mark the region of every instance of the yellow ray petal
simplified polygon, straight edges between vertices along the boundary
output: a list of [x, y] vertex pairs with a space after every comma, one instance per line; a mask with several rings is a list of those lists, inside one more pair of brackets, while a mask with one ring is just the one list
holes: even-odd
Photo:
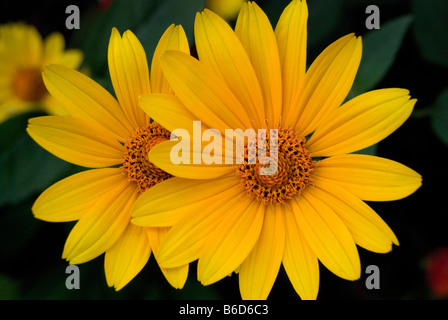
[[305, 190], [302, 194], [301, 198], [291, 201], [292, 206], [292, 210], [295, 216], [296, 222], [310, 247], [325, 267], [338, 276], [344, 279], [351, 280], [357, 280], [360, 276], [360, 262], [358, 252], [355, 244], [351, 235], [343, 223], [331, 209], [320, 200]]
[[150, 85], [148, 64], [145, 52], [139, 41], [133, 33], [129, 30], [124, 33], [122, 38], [116, 28], [112, 28], [108, 51], [108, 61], [111, 79], [115, 93], [120, 104], [129, 121], [135, 129], [146, 125], [146, 116], [138, 106], [138, 97], [142, 94], [151, 92]]
[[[0, 106], [0, 123], [1, 123], [13, 117], [24, 113], [36, 111], [37, 109], [35, 105], [31, 103], [21, 101], [19, 98], [14, 97], [8, 93], [5, 93], [5, 96], [2, 97], [0, 92], [0, 99], [5, 98], [4, 102]], [[15, 106], [12, 108], [9, 106]]]
[[279, 53], [274, 32], [267, 16], [255, 2], [248, 2], [243, 5], [236, 21], [235, 32], [248, 53], [258, 79], [263, 95], [267, 123], [270, 128], [278, 128], [280, 123], [280, 119], [282, 112], [282, 80]]
[[305, 82], [307, 38], [307, 29], [308, 9], [305, 1], [297, 0], [293, 0], [285, 9], [280, 17], [275, 29], [275, 33], [277, 41], [282, 71], [283, 95], [283, 106], [281, 123], [283, 127], [294, 127], [296, 123], [292, 120], [298, 118], [296, 114], [298, 101], [301, 96]]
[[84, 214], [71, 231], [65, 244], [62, 257], [72, 264], [77, 264], [85, 262], [95, 258], [108, 250], [120, 237], [130, 222], [130, 210], [138, 195], [137, 188], [126, 181], [120, 185], [112, 192], [108, 193], [108, 198], [104, 197], [92, 207], [89, 211]]
[[190, 50], [188, 42], [184, 29], [180, 25], [176, 27], [173, 23], [164, 33], [160, 39], [156, 48], [154, 52], [152, 60], [150, 77], [152, 92], [159, 93], [172, 94], [173, 92], [165, 78], [162, 71], [160, 64], [160, 58], [163, 53], [168, 50], [175, 50], [183, 52], [189, 54]]
[[284, 253], [282, 262], [286, 272], [295, 290], [303, 300], [313, 300], [317, 298], [319, 287], [319, 265], [317, 257], [308, 244], [293, 213], [290, 208], [285, 208], [285, 219], [286, 237]]
[[[188, 264], [186, 265], [175, 268], [161, 268], [161, 270], [167, 280], [170, 284], [172, 286], [177, 289], [182, 289], [186, 282], [188, 275], [189, 268]], [[161, 243], [165, 237], [170, 228], [146, 228], [151, 246], [155, 257], [157, 257], [157, 253]]]
[[43, 65], [45, 65], [49, 63], [51, 63], [57, 60], [63, 52], [65, 48], [65, 40], [62, 34], [58, 32], [53, 32], [45, 38], [44, 42], [43, 53]]
[[317, 57], [308, 70], [305, 77], [305, 87], [299, 101], [297, 113], [299, 116], [296, 123], [296, 129], [301, 136], [305, 136], [313, 132], [329, 110], [333, 110], [339, 107], [342, 103], [350, 90], [359, 66], [361, 58], [362, 50], [361, 38], [355, 37], [353, 33], [339, 39], [329, 46]]
[[108, 286], [114, 287], [116, 291], [120, 290], [132, 280], [143, 268], [146, 264], [151, 254], [151, 249], [145, 228], [140, 227], [128, 224], [126, 228], [117, 241], [106, 252], [104, 262], [105, 273]]
[[59, 59], [52, 63], [58, 64], [74, 69], [78, 69], [81, 65], [84, 58], [84, 54], [81, 50], [72, 48], [73, 49], [68, 49], [63, 52], [59, 58]]
[[258, 241], [247, 258], [241, 265], [239, 271], [239, 285], [242, 298], [246, 300], [261, 300], [267, 298], [272, 288], [278, 273], [280, 267], [285, 245], [285, 226], [283, 209], [279, 206], [266, 206], [262, 230]]
[[58, 32], [53, 32], [45, 38], [44, 43], [42, 62], [42, 65], [53, 64], [59, 64], [69, 68], [75, 69], [79, 68], [82, 62], [84, 55], [82, 51], [78, 49], [65, 49], [65, 40], [62, 34]]
[[102, 131], [97, 128], [86, 125], [83, 121], [72, 117], [64, 116], [44, 116], [30, 119], [27, 131], [32, 138], [42, 147], [56, 156], [64, 160], [81, 166], [90, 167], [105, 167], [115, 165], [121, 163], [123, 158], [123, 146], [112, 136], [106, 131]]
[[42, 220], [53, 222], [62, 222], [76, 220], [80, 219], [88, 209], [102, 197], [127, 178], [122, 174], [122, 170], [117, 168], [105, 168], [103, 169], [96, 169], [84, 171], [73, 175], [55, 183], [43, 192], [36, 200], [33, 205], [32, 210], [35, 217]]
[[68, 112], [49, 94], [42, 98], [41, 102], [42, 108], [45, 113], [49, 115], [58, 115], [69, 116]]
[[384, 158], [366, 155], [354, 154], [330, 157], [319, 162], [315, 170], [315, 177], [319, 179], [329, 180], [343, 187], [355, 195], [364, 200], [373, 201], [384, 201], [397, 200], [405, 197], [416, 191], [421, 185], [421, 176], [413, 170], [397, 162]]
[[356, 244], [368, 250], [379, 253], [385, 253], [392, 250], [392, 243], [398, 245], [398, 241], [394, 233], [380, 217], [364, 202], [343, 188], [331, 182], [316, 180], [313, 187], [309, 190], [315, 197], [320, 199], [332, 209], [342, 220], [352, 235]]
[[220, 280], [233, 272], [246, 258], [258, 240], [263, 223], [264, 209], [264, 205], [258, 201], [247, 198], [238, 202], [231, 210], [231, 214], [227, 215], [217, 227], [211, 236], [211, 239], [204, 246], [199, 257], [198, 264], [198, 280], [204, 285], [208, 285]]
[[201, 250], [205, 243], [212, 240], [209, 236], [226, 216], [231, 212], [232, 208], [240, 202], [246, 195], [241, 193], [241, 186], [231, 187], [231, 188], [220, 194], [209, 199], [208, 206], [199, 211], [192, 211], [171, 228], [161, 245], [157, 256], [157, 260], [162, 268], [172, 268], [185, 265], [199, 258]]
[[337, 109], [330, 111], [320, 124], [307, 143], [307, 147], [315, 157], [328, 156], [349, 153], [368, 147], [382, 140], [403, 124], [410, 115], [416, 101], [415, 99], [409, 100], [408, 90], [400, 89], [380, 89], [363, 94], [349, 101]]
[[262, 128], [265, 124], [265, 117], [263, 105], [263, 96], [254, 70], [247, 54], [241, 43], [229, 25], [221, 18], [210, 10], [205, 9], [203, 13], [197, 13], [195, 23], [195, 38], [198, 55], [200, 60], [211, 66], [219, 75], [223, 77], [229, 87], [241, 103], [244, 108], [241, 113], [247, 113], [255, 128]]
[[[158, 144], [150, 150], [148, 157], [149, 160], [157, 166], [167, 172], [175, 176], [190, 179], [213, 179], [222, 176], [235, 170], [233, 165], [225, 165], [225, 159], [221, 160], [221, 164], [217, 163], [206, 164], [202, 159], [200, 164], [194, 164], [194, 156], [195, 152], [192, 146], [186, 154], [190, 160], [186, 163], [182, 162], [178, 164], [173, 163], [172, 156], [172, 150], [180, 141], [165, 141]], [[198, 149], [199, 156], [201, 156], [202, 144]], [[187, 151], [183, 150], [181, 151], [184, 153]]]
[[6, 40], [5, 38], [5, 42], [12, 46], [11, 51], [13, 54], [12, 58], [15, 59], [16, 58], [19, 63], [15, 65], [20, 65], [24, 67], [33, 67], [40, 68], [42, 64], [43, 47], [44, 47], [42, 36], [39, 32], [35, 27], [30, 25], [26, 25], [22, 23], [16, 23], [9, 25], [16, 30], [9, 35], [13, 38], [12, 39]]
[[223, 79], [218, 76], [211, 67], [182, 52], [176, 51], [168, 51], [162, 55], [160, 60], [162, 69], [167, 80], [175, 93], [186, 107], [209, 127], [214, 128], [222, 132], [226, 129], [248, 128], [252, 127], [251, 121], [245, 114], [241, 114], [242, 105], [231, 91]]
[[[190, 136], [193, 136], [192, 128], [193, 124], [193, 121], [198, 121], [197, 117], [192, 114], [189, 110], [185, 108], [176, 96], [168, 94], [145, 94], [140, 97], [139, 102], [140, 108], [145, 112], [155, 121], [171, 132], [179, 128], [188, 130]], [[201, 131], [202, 134], [203, 129]]]
[[154, 186], [142, 194], [135, 203], [132, 212], [132, 223], [143, 226], [159, 227], [166, 226], [171, 226], [177, 223], [186, 214], [190, 212], [198, 212], [206, 208], [212, 197], [218, 197], [230, 188], [240, 185], [239, 181], [235, 176], [229, 175], [215, 179], [193, 180], [174, 177]]
[[119, 104], [108, 91], [91, 79], [79, 72], [59, 65], [51, 65], [46, 67], [43, 73], [43, 79], [47, 89], [54, 98], [65, 108], [68, 113], [74, 117], [87, 122], [90, 126], [103, 128], [120, 141], [124, 141], [133, 131], [131, 124], [128, 121]]

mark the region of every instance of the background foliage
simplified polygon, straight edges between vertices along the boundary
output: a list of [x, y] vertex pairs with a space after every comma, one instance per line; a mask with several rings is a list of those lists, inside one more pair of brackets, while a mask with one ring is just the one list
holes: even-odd
[[[322, 267], [319, 299], [436, 299], [426, 279], [427, 257], [436, 249], [448, 245], [445, 183], [448, 178], [447, 162], [448, 150], [448, 38], [446, 34], [448, 27], [448, 2], [437, 0], [308, 0], [310, 16], [308, 26], [308, 61], [312, 61], [320, 51], [339, 37], [352, 32], [363, 36], [363, 59], [350, 97], [374, 88], [393, 87], [407, 88], [418, 101], [411, 117], [402, 127], [385, 140], [364, 152], [396, 160], [418, 171], [423, 177], [423, 186], [412, 196], [399, 201], [370, 204], [394, 230], [401, 243], [390, 253], [382, 256], [359, 249], [363, 271], [370, 263], [380, 267], [380, 290], [367, 290], [365, 284], [366, 274], [362, 273], [360, 280], [353, 282], [341, 280]], [[190, 276], [184, 289], [180, 291], [171, 288], [165, 280], [153, 259], [133, 281], [118, 293], [107, 287], [104, 275], [102, 257], [81, 265], [81, 290], [67, 290], [65, 284], [67, 263], [60, 258], [65, 240], [73, 224], [68, 223], [54, 224], [33, 219], [30, 209], [37, 196], [55, 181], [83, 169], [63, 162], [37, 146], [25, 133], [27, 119], [37, 114], [27, 114], [12, 119], [0, 125], [0, 299], [239, 299], [237, 276], [229, 277], [212, 286], [204, 287], [196, 282], [195, 265], [191, 267]], [[194, 14], [203, 8], [205, 0], [142, 0], [76, 1], [67, 2], [58, 0], [37, 1], [18, 7], [16, 0], [4, 0], [0, 6], [0, 22], [23, 21], [35, 25], [44, 36], [57, 29], [63, 33], [69, 46], [81, 48], [85, 53], [85, 65], [94, 79], [110, 90], [111, 86], [107, 68], [107, 47], [112, 26], [116, 26], [121, 33], [130, 28], [141, 41], [149, 58], [161, 34], [171, 23], [182, 24], [192, 45]], [[269, 299], [298, 299], [283, 270], [281, 270]], [[257, 0], [258, 4], [265, 10], [274, 25], [289, 0]], [[65, 26], [67, 4], [77, 4], [81, 13], [81, 30], [67, 30]], [[379, 6], [381, 29], [369, 31], [365, 25], [367, 5]]]

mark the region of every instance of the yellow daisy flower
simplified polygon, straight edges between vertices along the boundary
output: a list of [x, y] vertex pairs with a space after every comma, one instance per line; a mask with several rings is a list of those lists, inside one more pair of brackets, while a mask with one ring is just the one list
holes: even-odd
[[15, 115], [33, 110], [43, 109], [48, 114], [62, 115], [67, 113], [49, 96], [42, 79], [42, 71], [45, 65], [54, 63], [63, 65], [69, 68], [76, 69], [82, 64], [83, 54], [79, 49], [65, 49], [65, 41], [63, 35], [55, 31], [43, 39], [34, 26], [18, 23], [9, 23], [0, 26], [0, 122]]
[[[319, 281], [319, 262], [336, 275], [347, 280], [359, 279], [361, 268], [357, 245], [374, 252], [387, 253], [398, 241], [391, 229], [364, 201], [387, 201], [405, 198], [421, 186], [421, 175], [399, 163], [379, 157], [351, 153], [376, 143], [395, 131], [410, 115], [416, 100], [411, 99], [407, 90], [394, 88], [371, 91], [344, 103], [355, 77], [362, 54], [361, 38], [349, 33], [326, 48], [306, 71], [307, 6], [305, 1], [294, 0], [284, 10], [274, 31], [265, 13], [253, 2], [246, 3], [239, 12], [234, 32], [224, 20], [207, 10], [196, 15], [195, 36], [199, 60], [180, 52], [166, 52], [161, 59], [161, 67], [178, 100], [162, 95], [143, 95], [139, 105], [172, 132], [196, 120], [201, 120], [204, 148], [218, 160], [212, 163], [187, 164], [199, 154], [193, 150], [185, 162], [172, 163], [173, 150], [179, 151], [179, 141], [164, 141], [150, 151], [149, 158], [155, 165], [176, 176], [155, 186], [137, 200], [132, 211], [132, 223], [142, 226], [172, 226], [157, 253], [158, 264], [167, 268], [176, 267], [198, 260], [198, 280], [206, 286], [238, 271], [240, 291], [243, 299], [263, 299], [267, 298], [282, 264], [297, 293], [304, 299], [315, 299], [318, 293]], [[259, 169], [267, 167], [260, 159], [254, 164], [249, 162], [249, 144], [244, 145], [244, 162], [227, 164], [227, 150], [235, 150], [238, 144], [222, 148], [211, 148], [211, 133], [204, 137], [208, 128], [229, 140], [226, 129], [243, 132], [251, 128], [260, 136], [265, 128], [267, 156], [272, 147], [270, 140], [277, 140], [277, 171], [270, 175], [262, 175]], [[189, 118], [187, 111], [195, 115]]]
[[[40, 146], [62, 159], [77, 165], [92, 168], [59, 181], [43, 192], [34, 203], [32, 210], [36, 218], [52, 222], [61, 222], [79, 220], [73, 228], [65, 244], [62, 256], [72, 264], [84, 263], [105, 253], [104, 267], [108, 285], [119, 290], [137, 275], [149, 259], [151, 251], [156, 252], [160, 241], [166, 232], [167, 228], [144, 228], [130, 224], [130, 209], [137, 198], [148, 189], [171, 176], [148, 161], [147, 153], [156, 144], [170, 138], [170, 132], [151, 120], [137, 105], [138, 98], [142, 93], [156, 92], [168, 94], [172, 92], [161, 71], [159, 63], [161, 53], [168, 49], [178, 50], [189, 53], [188, 42], [183, 27], [171, 25], [164, 33], [154, 53], [150, 74], [145, 52], [141, 44], [131, 31], [126, 31], [122, 38], [116, 28], [112, 30], [108, 51], [108, 61], [111, 79], [117, 100], [107, 91], [91, 79], [76, 71], [57, 65], [48, 66], [43, 73], [44, 82], [51, 95], [69, 112], [70, 116], [46, 116], [29, 119], [28, 133]], [[176, 288], [181, 288], [187, 279], [188, 269], [187, 265], [178, 268], [162, 270], [168, 281]]]

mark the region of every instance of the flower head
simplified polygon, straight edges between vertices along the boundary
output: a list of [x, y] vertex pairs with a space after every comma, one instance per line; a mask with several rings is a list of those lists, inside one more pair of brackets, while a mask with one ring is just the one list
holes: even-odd
[[82, 51], [75, 49], [65, 49], [65, 41], [61, 33], [55, 32], [43, 39], [34, 26], [18, 23], [8, 23], [0, 27], [0, 72], [1, 76], [0, 87], [0, 122], [17, 114], [41, 108], [48, 114], [62, 115], [66, 113], [51, 97], [45, 87], [42, 77], [42, 71], [46, 64], [59, 64], [76, 70], [81, 64], [83, 57]]
[[[157, 254], [158, 262], [165, 267], [175, 267], [198, 260], [198, 278], [205, 286], [218, 281], [234, 271], [238, 272], [240, 291], [244, 299], [266, 299], [282, 264], [297, 293], [304, 299], [317, 298], [319, 283], [319, 262], [336, 275], [352, 281], [360, 277], [360, 262], [357, 245], [374, 252], [387, 253], [398, 241], [391, 229], [364, 201], [386, 201], [400, 199], [413, 193], [421, 184], [421, 175], [401, 164], [384, 158], [351, 153], [379, 142], [395, 130], [409, 117], [416, 101], [403, 89], [384, 89], [368, 92], [344, 103], [355, 77], [362, 54], [361, 38], [349, 33], [326, 48], [306, 70], [307, 7], [305, 1], [293, 0], [283, 12], [274, 30], [264, 12], [253, 1], [243, 5], [234, 30], [222, 19], [209, 10], [196, 14], [195, 37], [199, 60], [180, 52], [169, 51], [162, 56], [161, 65], [168, 82], [175, 92], [177, 100], [162, 96], [144, 95], [140, 101], [141, 107], [172, 132], [196, 120], [201, 120], [202, 141], [211, 141], [208, 128], [221, 134], [223, 144], [203, 144], [202, 158], [205, 150], [220, 160], [228, 160], [227, 151], [237, 149], [236, 138], [253, 129], [257, 135], [254, 141], [266, 153], [256, 156], [256, 163], [250, 162], [249, 143], [245, 144], [242, 161], [208, 163], [203, 160], [192, 164], [187, 161], [201, 155], [193, 149], [186, 162], [172, 163], [173, 150], [178, 150], [178, 141], [161, 142], [149, 152], [149, 160], [175, 177], [159, 183], [137, 200], [132, 211], [133, 223], [142, 226], [172, 226]], [[265, 158], [273, 155], [276, 169], [267, 174], [260, 174], [268, 165]], [[226, 132], [229, 128], [236, 134], [230, 139]]]
[[[171, 90], [160, 70], [159, 63], [161, 53], [168, 49], [178, 50], [189, 53], [187, 38], [182, 28], [171, 25], [160, 40], [153, 57], [150, 73], [145, 52], [139, 41], [131, 31], [126, 31], [122, 38], [116, 28], [112, 30], [108, 52], [108, 60], [111, 79], [117, 99], [93, 80], [78, 72], [59, 65], [49, 65], [42, 74], [48, 92], [68, 111], [69, 116], [47, 116], [30, 119], [27, 131], [34, 140], [45, 149], [64, 160], [80, 166], [93, 168], [73, 175], [51, 186], [38, 197], [32, 209], [36, 218], [56, 222], [79, 220], [72, 230], [65, 244], [63, 255], [71, 264], [83, 263], [105, 253], [105, 270], [107, 283], [119, 290], [137, 275], [149, 259], [151, 252], [156, 252], [160, 242], [168, 228], [148, 228], [131, 225], [130, 211], [133, 204], [143, 192], [172, 176], [158, 168], [148, 160], [148, 151], [162, 141], [169, 139], [170, 132], [152, 120], [138, 106], [138, 99], [141, 94], [153, 92], [172, 94]], [[162, 269], [168, 281], [176, 288], [182, 287], [187, 279], [188, 265], [168, 270]]]

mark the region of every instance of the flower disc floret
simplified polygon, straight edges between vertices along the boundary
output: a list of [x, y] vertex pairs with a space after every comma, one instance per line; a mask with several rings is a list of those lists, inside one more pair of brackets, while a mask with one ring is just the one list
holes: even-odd
[[41, 72], [38, 68], [26, 68], [18, 71], [14, 77], [12, 83], [12, 88], [15, 93], [18, 97], [24, 101], [30, 102], [34, 102], [38, 101], [48, 93], [43, 82]]
[[158, 183], [171, 177], [171, 175], [158, 167], [148, 160], [148, 152], [156, 145], [161, 142], [168, 140], [170, 137], [170, 131], [155, 123], [150, 123], [147, 127], [139, 128], [135, 131], [134, 135], [125, 142], [125, 154], [122, 169], [127, 173], [129, 181], [134, 181], [138, 186], [139, 191], [143, 192]]
[[[316, 162], [312, 160], [310, 152], [305, 147], [306, 139], [296, 135], [294, 131], [290, 129], [280, 129], [277, 134], [278, 150], [278, 155], [274, 158], [276, 170], [275, 174], [260, 174], [260, 168], [269, 166], [269, 162], [261, 157], [257, 156], [257, 160], [255, 164], [251, 164], [249, 158], [249, 152], [254, 149], [250, 142], [245, 146], [244, 163], [238, 166], [236, 170], [238, 175], [241, 177], [241, 181], [249, 196], [254, 197], [266, 204], [283, 203], [296, 195], [301, 193], [312, 180], [311, 174], [315, 166]], [[266, 141], [258, 139], [254, 142], [258, 148], [259, 141], [263, 147], [266, 146], [266, 158], [271, 158], [271, 149], [274, 145], [271, 141], [271, 130], [266, 130]]]

